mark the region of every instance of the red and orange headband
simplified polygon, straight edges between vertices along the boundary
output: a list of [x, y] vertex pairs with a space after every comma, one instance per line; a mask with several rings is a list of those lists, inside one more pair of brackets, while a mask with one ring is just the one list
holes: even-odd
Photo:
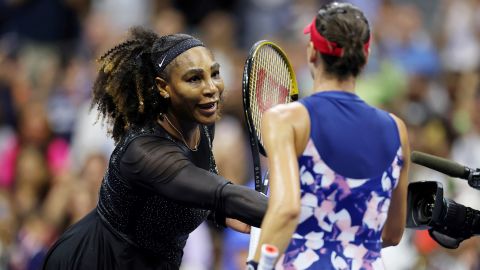
[[[334, 42], [329, 41], [324, 37], [320, 34], [316, 28], [316, 18], [314, 18], [313, 21], [304, 28], [304, 34], [310, 34], [310, 39], [313, 44], [315, 49], [319, 52], [323, 54], [335, 56], [340, 57], [343, 55], [343, 48], [340, 47]], [[365, 55], [368, 56], [369, 52], [370, 42], [371, 38], [370, 36], [366, 43], [364, 43], [364, 47]]]

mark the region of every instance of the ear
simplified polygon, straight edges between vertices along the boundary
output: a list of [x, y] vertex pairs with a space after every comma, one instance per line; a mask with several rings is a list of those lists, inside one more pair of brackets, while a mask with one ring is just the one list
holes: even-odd
[[308, 62], [314, 64], [317, 60], [317, 52], [314, 47], [313, 42], [310, 41], [307, 46], [307, 58]]
[[366, 62], [364, 66], [366, 66], [369, 62], [369, 60], [371, 52], [371, 48], [369, 46], [368, 51], [365, 56], [366, 56]]
[[170, 85], [163, 79], [159, 77], [156, 77], [155, 80], [156, 86], [159, 91], [161, 96], [164, 98], [169, 98], [170, 96]]

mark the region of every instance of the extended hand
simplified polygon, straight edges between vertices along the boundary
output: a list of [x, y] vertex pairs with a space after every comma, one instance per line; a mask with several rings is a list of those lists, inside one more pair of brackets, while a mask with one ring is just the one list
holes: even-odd
[[250, 232], [251, 226], [238, 220], [230, 218], [227, 218], [226, 221], [226, 225], [232, 229], [238, 232], [249, 234]]

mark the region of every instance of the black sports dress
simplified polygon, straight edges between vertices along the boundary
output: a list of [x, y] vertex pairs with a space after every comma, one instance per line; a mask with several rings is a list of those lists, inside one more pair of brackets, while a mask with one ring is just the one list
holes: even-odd
[[216, 173], [215, 164], [211, 150], [212, 131], [204, 126], [198, 151], [191, 151], [166, 133], [159, 125], [153, 124], [145, 128], [132, 128], [117, 145], [111, 156], [108, 169], [101, 185], [98, 205], [92, 212], [68, 229], [53, 246], [47, 255], [43, 269], [179, 269], [184, 247], [189, 234], [206, 219], [210, 218], [220, 223], [224, 222], [226, 216], [234, 218], [255, 226], [260, 226], [267, 204], [266, 197], [246, 187], [231, 184]]

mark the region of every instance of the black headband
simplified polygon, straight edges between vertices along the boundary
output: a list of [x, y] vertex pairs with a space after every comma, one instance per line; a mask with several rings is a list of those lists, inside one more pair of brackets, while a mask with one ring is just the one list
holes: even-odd
[[158, 56], [154, 54], [152, 55], [156, 58], [151, 60], [154, 64], [154, 67], [158, 75], [159, 74], [160, 74], [170, 62], [174, 60], [177, 56], [186, 51], [194, 47], [199, 46], [205, 46], [201, 41], [197, 39], [192, 37], [182, 41], [169, 49], [162, 55], [160, 57], [156, 57], [154, 56]]

